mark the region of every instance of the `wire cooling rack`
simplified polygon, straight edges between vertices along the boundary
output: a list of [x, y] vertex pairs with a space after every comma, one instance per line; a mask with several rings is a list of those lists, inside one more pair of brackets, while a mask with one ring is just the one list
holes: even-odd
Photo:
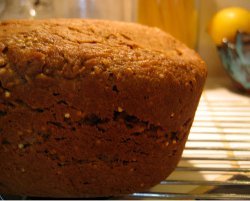
[[211, 90], [205, 90], [202, 96], [188, 140], [181, 160], [176, 170], [165, 180], [153, 188], [149, 192], [139, 193], [135, 193], [127, 198], [132, 199], [211, 199], [250, 199], [250, 98], [246, 96], [242, 96], [232, 92], [224, 88], [219, 88]]
[[[190, 134], [181, 160], [176, 170], [165, 180], [147, 192], [135, 193], [121, 199], [231, 199], [236, 200], [241, 199], [250, 199], [250, 98], [236, 94], [224, 88], [218, 88], [211, 90], [205, 90], [202, 96]], [[17, 199], [17, 197], [7, 197], [3, 196], [3, 199]], [[27, 196], [20, 199], [29, 199]]]

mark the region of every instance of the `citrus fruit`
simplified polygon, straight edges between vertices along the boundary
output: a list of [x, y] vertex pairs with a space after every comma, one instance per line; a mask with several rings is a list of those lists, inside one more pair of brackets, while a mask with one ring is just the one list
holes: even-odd
[[223, 39], [225, 38], [229, 41], [234, 41], [235, 35], [238, 30], [244, 32], [250, 32], [250, 14], [248, 10], [238, 7], [230, 7], [221, 10], [214, 15], [210, 23], [208, 28], [208, 32], [216, 44], [219, 45], [221, 44]]

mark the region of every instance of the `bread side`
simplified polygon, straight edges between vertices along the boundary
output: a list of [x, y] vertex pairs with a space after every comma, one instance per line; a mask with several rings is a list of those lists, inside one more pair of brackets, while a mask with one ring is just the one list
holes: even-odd
[[42, 20], [40, 21], [9, 21], [0, 23], [0, 126], [0, 192], [11, 194], [60, 197], [79, 197], [119, 195], [147, 189], [166, 177], [175, 167], [182, 153], [202, 90], [206, 75], [206, 68], [204, 63], [195, 52], [160, 30], [135, 24], [93, 20]]

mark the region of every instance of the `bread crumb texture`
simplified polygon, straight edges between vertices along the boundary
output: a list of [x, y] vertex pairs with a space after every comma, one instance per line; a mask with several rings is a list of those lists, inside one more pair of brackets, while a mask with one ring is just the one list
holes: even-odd
[[1, 29], [0, 36], [1, 40], [0, 45], [1, 54], [0, 59], [0, 64], [1, 68], [8, 68], [7, 64], [10, 64], [14, 71], [20, 75], [25, 75], [32, 78], [42, 75], [53, 76], [61, 76], [70, 79], [93, 74], [112, 72], [118, 77], [129, 73], [139, 77], [143, 77], [147, 79], [168, 79], [172, 77], [177, 80], [181, 80], [185, 81], [190, 74], [194, 77], [206, 72], [204, 63], [195, 52], [189, 49], [169, 35], [156, 28], [149, 28], [144, 26], [131, 23], [111, 22], [107, 21], [85, 20], [56, 20], [36, 21], [24, 20], [22, 21], [7, 21], [0, 24]]

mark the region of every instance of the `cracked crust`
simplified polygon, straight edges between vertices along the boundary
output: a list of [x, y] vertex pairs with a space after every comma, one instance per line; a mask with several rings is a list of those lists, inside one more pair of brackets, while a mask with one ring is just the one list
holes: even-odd
[[63, 197], [88, 197], [115, 196], [145, 190], [161, 181], [174, 169], [181, 156], [202, 90], [206, 75], [206, 66], [197, 54], [167, 34], [155, 28], [150, 28], [136, 24], [95, 20], [74, 20], [9, 21], [0, 23], [0, 186], [0, 193], [36, 196]]

